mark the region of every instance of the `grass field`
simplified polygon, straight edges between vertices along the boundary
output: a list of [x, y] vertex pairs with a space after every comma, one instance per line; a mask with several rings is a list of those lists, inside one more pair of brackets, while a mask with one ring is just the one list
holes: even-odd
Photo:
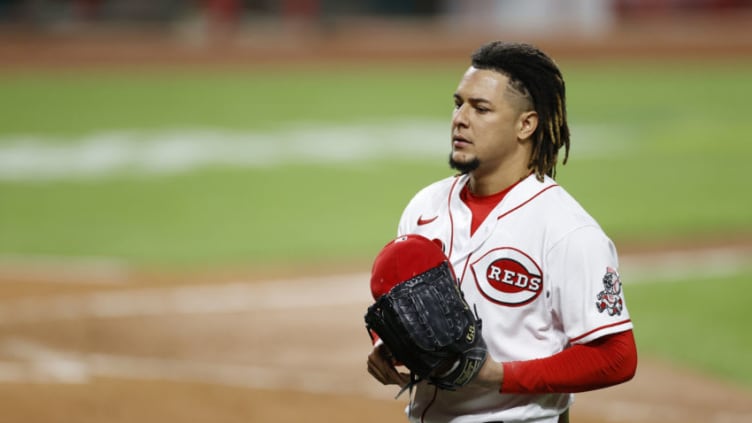
[[[455, 66], [355, 67], [244, 71], [146, 72], [5, 73], [0, 75], [0, 209], [0, 255], [111, 257], [135, 264], [173, 267], [327, 261], [337, 259], [369, 260], [394, 233], [401, 209], [418, 188], [449, 173], [444, 159], [449, 142], [440, 135], [449, 122], [453, 91], [465, 64]], [[747, 161], [752, 149], [748, 99], [752, 97], [752, 63], [718, 66], [695, 63], [564, 63], [573, 140], [570, 164], [559, 168], [559, 181], [583, 203], [618, 244], [752, 235], [752, 197], [748, 194]], [[752, 366], [744, 358], [752, 354], [752, 339], [743, 325], [752, 269], [728, 280], [703, 280], [633, 287], [628, 295], [641, 349], [689, 362], [752, 386]], [[255, 140], [245, 162], [234, 162], [226, 157], [196, 165], [189, 160], [172, 166], [155, 159], [186, 154], [172, 131], [188, 134], [209, 129], [215, 138], [201, 138], [203, 152], [228, 148], [230, 159], [246, 138]], [[132, 160], [122, 166], [108, 167], [106, 150], [127, 145]], [[403, 127], [433, 128], [426, 137]], [[74, 163], [61, 171], [45, 173], [59, 163]], [[93, 166], [90, 173], [76, 172], [75, 166]], [[131, 131], [127, 143], [113, 135]], [[27, 157], [46, 158], [24, 164]], [[299, 134], [314, 131], [315, 139]], [[709, 284], [720, 287], [707, 294]]]
[[630, 286], [627, 290], [630, 310], [636, 326], [636, 338], [642, 353], [667, 358], [686, 365], [692, 365], [710, 373], [716, 374], [752, 388], [752, 367], [744, 364], [752, 349], [752, 338], [745, 327], [747, 304], [750, 299], [748, 283], [752, 274], [752, 266], [734, 276], [715, 278], [699, 278], [677, 282]]

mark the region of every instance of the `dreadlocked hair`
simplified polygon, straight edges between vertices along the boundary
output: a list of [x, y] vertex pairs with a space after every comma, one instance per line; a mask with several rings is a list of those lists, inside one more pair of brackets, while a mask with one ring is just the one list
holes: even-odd
[[478, 69], [493, 70], [509, 77], [509, 87], [528, 98], [539, 119], [539, 123], [532, 137], [533, 145], [532, 153], [528, 168], [534, 171], [538, 179], [542, 181], [545, 174], [555, 179], [559, 149], [565, 148], [562, 164], [566, 164], [569, 155], [570, 137], [566, 114], [565, 93], [565, 84], [562, 74], [551, 58], [530, 44], [493, 41], [482, 46], [472, 54], [472, 66]]

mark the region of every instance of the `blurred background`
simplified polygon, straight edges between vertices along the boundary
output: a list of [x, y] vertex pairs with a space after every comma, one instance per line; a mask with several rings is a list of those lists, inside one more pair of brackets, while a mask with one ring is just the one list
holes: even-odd
[[[3, 31], [5, 61], [11, 61], [13, 50], [24, 47], [38, 49], [39, 59], [55, 57], [65, 60], [83, 59], [95, 54], [119, 55], [123, 60], [135, 55], [152, 60], [173, 59], [177, 53], [169, 50], [194, 48], [193, 55], [207, 59], [209, 47], [213, 53], [234, 51], [246, 61], [255, 62], [273, 57], [320, 57], [333, 43], [339, 56], [349, 56], [358, 52], [373, 58], [375, 54], [414, 57], [451, 53], [465, 57], [468, 48], [489, 37], [514, 37], [572, 46], [600, 46], [602, 54], [642, 53], [647, 44], [717, 54], [749, 47], [749, 33], [746, 29], [751, 7], [749, 0], [552, 0], [482, 0], [470, 2], [446, 0], [379, 1], [375, 0], [287, 0], [273, 1], [251, 0], [206, 0], [202, 1], [146, 0], [3, 0], [0, 4], [0, 25]], [[56, 53], [40, 46], [22, 44], [40, 38], [97, 45], [118, 42], [126, 34], [141, 40], [140, 51], [89, 51], [89, 55], [62, 50], [67, 44], [59, 45]], [[339, 44], [354, 35], [364, 37], [348, 48]], [[412, 47], [412, 40], [429, 42], [419, 49]], [[215, 61], [221, 57], [208, 56]]]
[[224, 421], [400, 421], [403, 402], [367, 376], [363, 362], [371, 346], [362, 324], [371, 259], [395, 234], [401, 210], [418, 189], [452, 173], [446, 164], [452, 95], [474, 49], [492, 39], [533, 42], [556, 59], [566, 79], [572, 150], [567, 166], [558, 165], [557, 179], [590, 211], [616, 243], [641, 359], [636, 380], [622, 386], [579, 396], [574, 416], [581, 422], [752, 422], [752, 339], [746, 326], [752, 291], [752, 197], [749, 192], [752, 79], [752, 0], [496, 0], [461, 1], [227, 0], [0, 0], [0, 408], [6, 421], [45, 422], [66, 418], [77, 422]]

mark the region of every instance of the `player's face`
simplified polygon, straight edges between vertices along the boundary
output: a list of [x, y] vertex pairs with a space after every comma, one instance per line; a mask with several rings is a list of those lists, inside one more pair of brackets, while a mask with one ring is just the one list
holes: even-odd
[[461, 172], [492, 173], [513, 161], [528, 160], [526, 156], [519, 154], [520, 143], [519, 139], [522, 122], [525, 114], [521, 99], [517, 99], [507, 89], [508, 77], [495, 71], [470, 67], [463, 76], [454, 95], [454, 108], [452, 122], [452, 150], [450, 156], [450, 165]]

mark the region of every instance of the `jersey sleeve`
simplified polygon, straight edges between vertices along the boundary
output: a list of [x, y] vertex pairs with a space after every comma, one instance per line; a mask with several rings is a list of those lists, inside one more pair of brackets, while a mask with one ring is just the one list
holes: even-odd
[[414, 227], [412, 224], [413, 219], [411, 218], [413, 213], [412, 214], [410, 205], [412, 202], [404, 209], [398, 224], [397, 232], [397, 236], [409, 234], [414, 231]]
[[418, 221], [422, 215], [429, 216], [439, 216], [447, 213], [447, 203], [452, 187], [459, 181], [458, 176], [454, 175], [435, 182], [423, 188], [414, 195], [408, 203], [402, 213], [398, 226], [397, 236], [419, 232]]
[[416, 222], [421, 209], [427, 207], [431, 207], [432, 197], [432, 192], [435, 188], [436, 184], [433, 184], [420, 190], [413, 196], [404, 209], [400, 218], [397, 231], [397, 236], [407, 235], [415, 232], [416, 228]]
[[614, 245], [598, 226], [586, 226], [577, 229], [568, 234], [551, 249], [548, 255], [550, 278], [553, 287], [552, 306], [554, 315], [561, 325], [571, 344], [585, 344], [606, 335], [621, 332], [632, 329], [632, 323], [627, 309], [621, 280], [618, 271], [618, 258]]

